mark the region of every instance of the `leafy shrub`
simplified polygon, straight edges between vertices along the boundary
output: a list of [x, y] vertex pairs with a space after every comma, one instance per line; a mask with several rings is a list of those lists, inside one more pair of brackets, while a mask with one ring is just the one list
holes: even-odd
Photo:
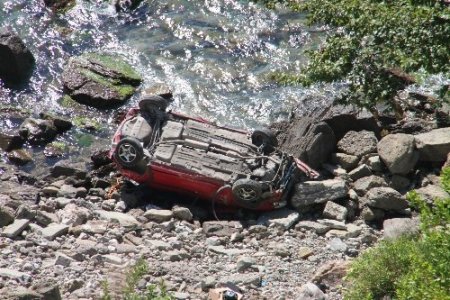
[[[344, 103], [351, 103], [371, 109], [381, 102], [388, 104], [395, 109], [399, 109], [393, 99], [398, 91], [413, 83], [416, 79], [406, 73], [443, 74], [448, 77], [450, 73], [450, 7], [442, 1], [434, 0], [401, 0], [391, 1], [369, 0], [308, 0], [304, 1], [284, 0], [259, 0], [270, 7], [274, 7], [274, 2], [284, 3], [296, 10], [308, 12], [308, 22], [328, 25], [334, 28], [329, 34], [323, 47], [310, 53], [310, 62], [301, 74], [274, 74], [273, 79], [288, 84], [298, 83], [309, 84], [322, 81], [329, 82], [342, 79], [349, 83], [349, 90], [340, 100]], [[449, 96], [448, 88], [444, 87], [436, 93], [443, 99]]]
[[[138, 283], [148, 272], [148, 265], [145, 260], [141, 258], [136, 263], [130, 270], [126, 275], [125, 283], [125, 287], [123, 290], [123, 294], [117, 299], [132, 300], [173, 300], [172, 296], [168, 293], [163, 281], [162, 280], [158, 286], [154, 285], [148, 285], [146, 292], [137, 292], [136, 289]], [[103, 293], [102, 300], [111, 300], [113, 299], [109, 290], [109, 285], [107, 281], [104, 281], [102, 285]]]
[[[420, 211], [421, 231], [419, 236], [403, 237], [394, 241], [383, 241], [376, 247], [368, 250], [353, 262], [346, 278], [349, 287], [345, 292], [345, 299], [379, 299], [386, 295], [395, 299], [440, 300], [450, 300], [450, 198], [444, 199], [436, 199], [432, 206], [428, 205], [415, 191], [408, 193], [408, 200]], [[444, 187], [450, 186], [450, 169], [444, 169], [441, 175], [442, 183]]]

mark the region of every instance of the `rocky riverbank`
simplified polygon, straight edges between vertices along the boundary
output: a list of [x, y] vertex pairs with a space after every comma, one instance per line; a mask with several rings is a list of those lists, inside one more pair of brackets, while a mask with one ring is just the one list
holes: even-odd
[[[163, 280], [176, 299], [206, 299], [209, 288], [231, 283], [239, 287], [247, 299], [341, 299], [340, 287], [349, 261], [380, 238], [394, 238], [403, 233], [417, 230], [417, 221], [404, 194], [414, 188], [428, 200], [449, 195], [439, 186], [438, 174], [450, 150], [450, 128], [425, 129], [416, 134], [398, 133], [388, 134], [381, 138], [375, 132], [361, 129], [339, 133], [329, 116], [306, 127], [300, 118], [289, 123], [290, 129], [279, 134], [282, 148], [300, 149], [296, 155], [308, 159], [307, 155], [321, 152], [325, 156], [319, 167], [323, 179], [315, 181], [302, 181], [297, 184], [289, 208], [261, 214], [247, 212], [230, 220], [213, 220], [200, 211], [210, 209], [209, 205], [191, 206], [176, 197], [149, 192], [145, 189], [124, 184], [103, 151], [96, 152], [86, 163], [59, 162], [38, 176], [32, 176], [10, 163], [0, 163], [0, 262], [1, 292], [10, 299], [97, 299], [102, 295], [101, 283], [107, 280], [114, 293], [121, 290], [127, 270], [141, 257], [149, 263], [150, 273], [139, 282], [139, 289]], [[313, 130], [312, 139], [300, 138], [294, 124], [301, 124], [304, 131]], [[324, 131], [335, 138], [320, 139]]]

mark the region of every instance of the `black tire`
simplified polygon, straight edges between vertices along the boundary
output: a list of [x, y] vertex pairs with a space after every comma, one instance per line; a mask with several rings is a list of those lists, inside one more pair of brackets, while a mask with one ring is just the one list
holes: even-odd
[[120, 140], [116, 147], [116, 150], [114, 154], [117, 162], [124, 167], [129, 168], [136, 167], [141, 160], [142, 160], [144, 155], [142, 143], [138, 140], [134, 138], [130, 137], [125, 137]]
[[274, 148], [278, 146], [278, 142], [274, 132], [269, 129], [265, 128], [261, 129], [258, 129], [253, 132], [251, 136], [252, 142], [255, 146], [259, 147], [263, 146], [263, 151], [266, 152], [270, 152], [274, 150]]
[[141, 99], [139, 103], [139, 108], [143, 111], [152, 112], [155, 110], [159, 110], [164, 112], [167, 108], [169, 104], [168, 100], [160, 96], [156, 95], [149, 95], [151, 96], [146, 96]]
[[251, 208], [258, 206], [261, 199], [262, 191], [262, 187], [260, 183], [254, 180], [250, 179], [239, 179], [233, 184], [232, 189], [233, 196], [235, 197], [236, 202], [244, 207]]

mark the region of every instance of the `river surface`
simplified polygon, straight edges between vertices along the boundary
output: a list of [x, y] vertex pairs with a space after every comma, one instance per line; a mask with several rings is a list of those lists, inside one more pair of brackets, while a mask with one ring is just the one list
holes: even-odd
[[[61, 105], [62, 90], [61, 73], [68, 58], [86, 52], [103, 52], [119, 54], [132, 64], [145, 80], [136, 94], [126, 103], [125, 108], [136, 105], [141, 92], [156, 82], [163, 82], [172, 87], [175, 99], [171, 108], [184, 113], [199, 116], [224, 124], [246, 128], [253, 128], [286, 119], [294, 107], [300, 103], [300, 113], [324, 104], [308, 100], [310, 95], [331, 95], [335, 91], [331, 85], [307, 88], [279, 86], [268, 79], [272, 71], [299, 71], [306, 61], [305, 50], [316, 48], [324, 37], [323, 29], [305, 26], [305, 15], [281, 9], [271, 11], [258, 4], [245, 1], [225, 0], [189, 1], [185, 0], [145, 1], [135, 10], [118, 14], [107, 1], [94, 1], [78, 0], [74, 8], [63, 14], [56, 14], [44, 6], [43, 1], [0, 0], [0, 26], [10, 26], [19, 34], [36, 58], [36, 67], [28, 85], [19, 90], [11, 90], [0, 86], [0, 105], [10, 105], [30, 110], [34, 112], [48, 111], [74, 118], [79, 115], [85, 115], [97, 120], [101, 125], [101, 129], [94, 133], [75, 129], [58, 139], [73, 145], [73, 152], [80, 152], [85, 145], [89, 148], [107, 146], [116, 126], [112, 121], [113, 110], [102, 111], [84, 106], [81, 110], [67, 108]], [[17, 125], [0, 120], [0, 128]]]

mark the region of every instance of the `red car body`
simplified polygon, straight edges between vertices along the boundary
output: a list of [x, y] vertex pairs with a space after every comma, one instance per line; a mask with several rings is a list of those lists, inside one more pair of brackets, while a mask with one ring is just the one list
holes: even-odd
[[[219, 205], [250, 208], [256, 210], [272, 210], [286, 205], [286, 197], [290, 186], [291, 174], [282, 175], [280, 170], [283, 166], [283, 172], [292, 172], [292, 168], [299, 168], [312, 177], [317, 176], [316, 172], [300, 161], [284, 154], [278, 154], [273, 158], [257, 152], [258, 146], [252, 146], [251, 134], [247, 132], [216, 125], [201, 118], [195, 118], [172, 112], [160, 112], [160, 126], [144, 124], [157, 124], [152, 115], [142, 118], [143, 113], [141, 108], [131, 108], [118, 128], [113, 138], [110, 155], [116, 163], [122, 175], [136, 182], [146, 184], [153, 189], [170, 191], [214, 202]], [[242, 177], [255, 178], [249, 169], [248, 174], [233, 174], [232, 170], [221, 173], [220, 167], [214, 165], [214, 159], [210, 165], [201, 161], [210, 151], [218, 153], [211, 153], [215, 157], [219, 157], [217, 165], [222, 164], [222, 160], [227, 161], [234, 165], [239, 165], [260, 160], [268, 164], [275, 165], [268, 160], [281, 162], [275, 177], [283, 182], [258, 181], [251, 179], [242, 179]], [[184, 136], [184, 131], [194, 128], [203, 130], [200, 136], [193, 135], [197, 139], [192, 141], [190, 136], [183, 139], [168, 139], [167, 144], [163, 141], [166, 126], [179, 127], [183, 124], [182, 133], [177, 136]], [[140, 162], [128, 165], [133, 156], [132, 147], [136, 146], [133, 139], [143, 144], [141, 150], [144, 154]], [[188, 151], [182, 155], [204, 155], [197, 159], [187, 160], [185, 164], [173, 163], [175, 155], [183, 151]], [[159, 147], [164, 147], [168, 148], [175, 147], [172, 154], [172, 161], [165, 159], [171, 154], [162, 153], [164, 157], [159, 159], [157, 154]], [[243, 149], [252, 155], [243, 158], [233, 149]], [[141, 134], [142, 130], [150, 132], [151, 136], [157, 135], [156, 139]], [[228, 140], [228, 136], [235, 136], [239, 141]], [[251, 200], [255, 193], [259, 195], [257, 200]], [[156, 126], [162, 134], [154, 134]], [[243, 184], [239, 190], [236, 186], [236, 182]], [[150, 149], [154, 153], [148, 153], [146, 149]], [[207, 136], [211, 130], [212, 137]], [[206, 167], [208, 173], [201, 169]], [[143, 142], [150, 138], [151, 142]], [[215, 148], [216, 144], [223, 148]], [[198, 162], [200, 169], [196, 168]], [[130, 135], [136, 136], [130, 139]], [[217, 170], [210, 171], [209, 168]]]

